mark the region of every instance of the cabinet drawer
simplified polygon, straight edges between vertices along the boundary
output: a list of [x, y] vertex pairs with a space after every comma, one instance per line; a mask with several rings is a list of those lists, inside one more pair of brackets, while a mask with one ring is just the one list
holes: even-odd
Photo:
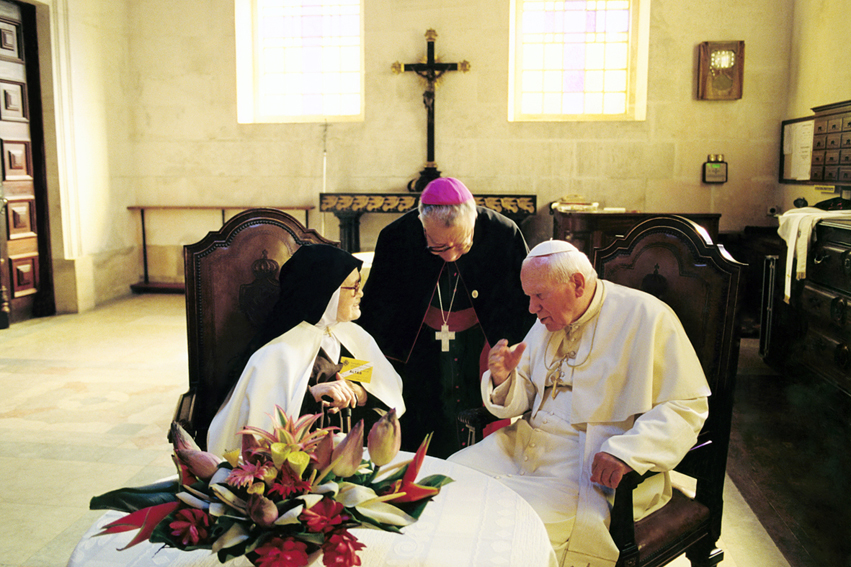
[[843, 165], [851, 165], [851, 150], [843, 150], [840, 154], [840, 164]]
[[844, 220], [825, 220], [818, 223], [816, 227], [816, 237], [817, 247], [822, 244], [832, 243], [846, 249], [851, 248], [851, 222]]
[[829, 119], [827, 129], [828, 133], [840, 132], [842, 129], [843, 117], [838, 117], [840, 118]]
[[824, 155], [824, 166], [834, 166], [839, 165], [840, 161], [840, 150], [834, 150], [832, 151], [826, 151]]
[[833, 329], [845, 337], [851, 329], [851, 296], [846, 296], [837, 292], [814, 285], [807, 281], [802, 289], [800, 299], [800, 305], [805, 312], [808, 320]]
[[851, 148], [851, 133], [845, 133], [841, 135], [841, 148], [845, 149], [846, 148]]
[[826, 149], [827, 143], [827, 135], [815, 135], [813, 141], [813, 150], [822, 150]]
[[847, 342], [824, 333], [817, 329], [809, 328], [804, 338], [802, 353], [804, 360], [804, 364], [811, 368], [832, 382], [845, 392], [851, 392], [851, 349]]
[[823, 179], [826, 181], [835, 181], [839, 179], [839, 167], [824, 167], [824, 174]]
[[839, 149], [841, 145], [841, 134], [832, 134], [827, 136], [826, 145], [826, 149], [832, 150], [833, 149]]
[[841, 182], [851, 181], [851, 167], [840, 167], [839, 172], [838, 180]]
[[812, 283], [847, 293], [851, 293], [851, 251], [844, 247], [839, 247], [833, 244], [821, 242], [812, 249], [808, 257], [807, 278]]

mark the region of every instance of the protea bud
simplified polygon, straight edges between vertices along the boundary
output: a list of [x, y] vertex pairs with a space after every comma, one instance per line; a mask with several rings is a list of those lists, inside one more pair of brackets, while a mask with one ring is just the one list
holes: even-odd
[[401, 443], [401, 433], [399, 421], [396, 412], [395, 407], [385, 414], [374, 424], [369, 433], [368, 438], [368, 447], [370, 458], [375, 465], [380, 466], [387, 464], [393, 460], [399, 452]]
[[180, 462], [184, 464], [193, 475], [202, 480], [209, 480], [216, 471], [221, 460], [213, 454], [204, 451], [188, 449], [176, 449], [175, 453]]
[[249, 517], [253, 521], [258, 525], [265, 528], [271, 527], [278, 518], [278, 511], [274, 502], [264, 496], [257, 494], [250, 494], [247, 503], [246, 510]]
[[192, 437], [187, 433], [183, 427], [176, 422], [172, 422], [171, 427], [171, 436], [174, 450], [193, 450], [200, 451], [200, 448]]
[[331, 461], [335, 463], [332, 469], [333, 474], [341, 478], [346, 478], [353, 475], [359, 469], [363, 456], [363, 422], [361, 419], [338, 446], [334, 448]]
[[314, 468], [318, 470], [324, 470], [329, 466], [332, 460], [333, 448], [334, 448], [333, 444], [334, 440], [333, 436], [330, 432], [322, 437], [311, 456], [311, 458], [315, 461]]

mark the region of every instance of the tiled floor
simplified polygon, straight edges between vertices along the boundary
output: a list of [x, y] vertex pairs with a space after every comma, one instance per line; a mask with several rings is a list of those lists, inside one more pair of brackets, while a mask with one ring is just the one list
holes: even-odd
[[[0, 468], [3, 493], [0, 504], [0, 567], [63, 567], [81, 535], [102, 512], [87, 510], [90, 496], [118, 487], [144, 484], [173, 473], [166, 434], [178, 397], [187, 387], [186, 329], [182, 295], [142, 295], [120, 300], [87, 313], [39, 319], [17, 324], [0, 332]], [[724, 567], [778, 567], [789, 566], [731, 481], [726, 486], [722, 545], [726, 551]], [[671, 564], [676, 567], [688, 566], [684, 557]]]

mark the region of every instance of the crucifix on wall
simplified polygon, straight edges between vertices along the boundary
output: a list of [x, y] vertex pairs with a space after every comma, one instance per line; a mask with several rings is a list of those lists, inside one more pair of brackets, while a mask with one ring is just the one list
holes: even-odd
[[425, 168], [420, 172], [420, 177], [408, 183], [408, 190], [412, 192], [421, 192], [429, 182], [441, 176], [435, 161], [434, 149], [435, 87], [445, 72], [460, 70], [465, 73], [471, 69], [470, 63], [465, 60], [458, 63], [442, 63], [434, 56], [434, 46], [437, 35], [435, 29], [428, 29], [425, 34], [427, 42], [427, 54], [425, 62], [402, 65], [398, 60], [392, 66], [392, 70], [396, 75], [406, 71], [413, 71], [425, 81], [426, 89], [423, 94], [423, 102], [427, 112], [427, 160]]

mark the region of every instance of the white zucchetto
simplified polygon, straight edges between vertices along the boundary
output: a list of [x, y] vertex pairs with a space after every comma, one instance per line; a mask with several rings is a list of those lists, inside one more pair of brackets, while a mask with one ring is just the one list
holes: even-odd
[[578, 252], [579, 250], [573, 245], [565, 241], [552, 239], [536, 245], [528, 254], [526, 258], [546, 256], [557, 253], [566, 252]]

